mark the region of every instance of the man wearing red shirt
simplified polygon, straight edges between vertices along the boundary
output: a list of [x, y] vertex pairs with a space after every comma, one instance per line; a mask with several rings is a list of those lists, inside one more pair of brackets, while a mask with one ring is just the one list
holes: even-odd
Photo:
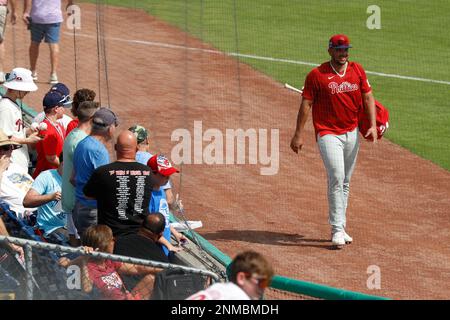
[[59, 167], [59, 156], [63, 148], [65, 134], [63, 126], [56, 121], [63, 117], [64, 111], [64, 98], [60, 92], [56, 91], [49, 91], [45, 96], [43, 100], [44, 111], [45, 113], [45, 118], [43, 122], [47, 125], [47, 130], [41, 130], [39, 134], [44, 138], [36, 144], [37, 160], [36, 168], [33, 174], [34, 179], [38, 176], [40, 172], [50, 169], [55, 169]]
[[349, 183], [356, 161], [359, 148], [358, 123], [358, 112], [363, 106], [368, 115], [371, 125], [367, 132], [365, 137], [372, 137], [374, 144], [377, 139], [377, 135], [375, 111], [375, 101], [364, 70], [361, 65], [348, 61], [348, 49], [352, 47], [348, 37], [341, 33], [330, 38], [328, 50], [331, 60], [326, 62], [315, 68], [307, 75], [305, 82], [302, 101], [298, 115], [295, 134], [291, 142], [291, 149], [298, 154], [304, 144], [303, 131], [310, 109], [312, 108], [313, 123], [319, 150], [327, 172], [328, 185], [329, 221], [332, 228], [332, 242], [335, 247], [340, 249], [353, 240], [346, 232], [346, 212], [349, 193]]

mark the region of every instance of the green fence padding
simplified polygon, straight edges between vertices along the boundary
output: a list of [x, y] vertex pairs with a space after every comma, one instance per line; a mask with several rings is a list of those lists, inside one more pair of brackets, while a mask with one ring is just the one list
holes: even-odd
[[309, 296], [322, 299], [333, 300], [391, 300], [387, 298], [360, 293], [317, 284], [313, 283], [285, 277], [281, 276], [274, 276], [271, 284], [271, 288], [292, 292]]

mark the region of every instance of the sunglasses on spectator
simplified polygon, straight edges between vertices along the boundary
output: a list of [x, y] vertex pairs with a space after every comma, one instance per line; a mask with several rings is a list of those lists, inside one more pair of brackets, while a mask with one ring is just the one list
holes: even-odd
[[66, 95], [64, 95], [61, 91], [57, 90], [53, 90], [62, 96], [61, 97], [61, 98], [59, 102], [59, 105], [62, 106], [70, 101], [70, 96]]
[[59, 102], [59, 105], [62, 106], [63, 106], [70, 101], [70, 96], [66, 96], [62, 95], [62, 97]]
[[245, 273], [247, 278], [250, 279], [252, 279], [257, 286], [261, 289], [266, 289], [270, 284], [270, 279], [269, 279], [266, 277], [259, 276], [255, 274]]
[[5, 152], [10, 151], [12, 151], [21, 147], [21, 146], [10, 144], [8, 145], [6, 145], [0, 146], [0, 150]]

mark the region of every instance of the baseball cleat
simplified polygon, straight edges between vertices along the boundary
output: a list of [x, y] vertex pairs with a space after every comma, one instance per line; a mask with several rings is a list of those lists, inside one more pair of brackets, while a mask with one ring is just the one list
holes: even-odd
[[339, 232], [335, 232], [332, 236], [332, 243], [336, 248], [337, 249], [342, 249], [345, 245], [346, 243], [343, 231], [337, 231]]
[[344, 239], [346, 244], [351, 244], [353, 242], [353, 238], [349, 235], [347, 234], [345, 230], [343, 231], [344, 235]]

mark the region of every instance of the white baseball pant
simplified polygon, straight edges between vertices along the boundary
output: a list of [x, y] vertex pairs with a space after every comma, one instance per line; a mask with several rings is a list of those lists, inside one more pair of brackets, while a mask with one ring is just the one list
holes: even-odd
[[336, 135], [328, 134], [318, 138], [318, 142], [319, 150], [327, 172], [328, 184], [329, 223], [332, 227], [332, 233], [345, 230], [346, 224], [346, 212], [349, 194], [350, 179], [356, 163], [359, 145], [358, 127], [354, 130], [341, 135]]

